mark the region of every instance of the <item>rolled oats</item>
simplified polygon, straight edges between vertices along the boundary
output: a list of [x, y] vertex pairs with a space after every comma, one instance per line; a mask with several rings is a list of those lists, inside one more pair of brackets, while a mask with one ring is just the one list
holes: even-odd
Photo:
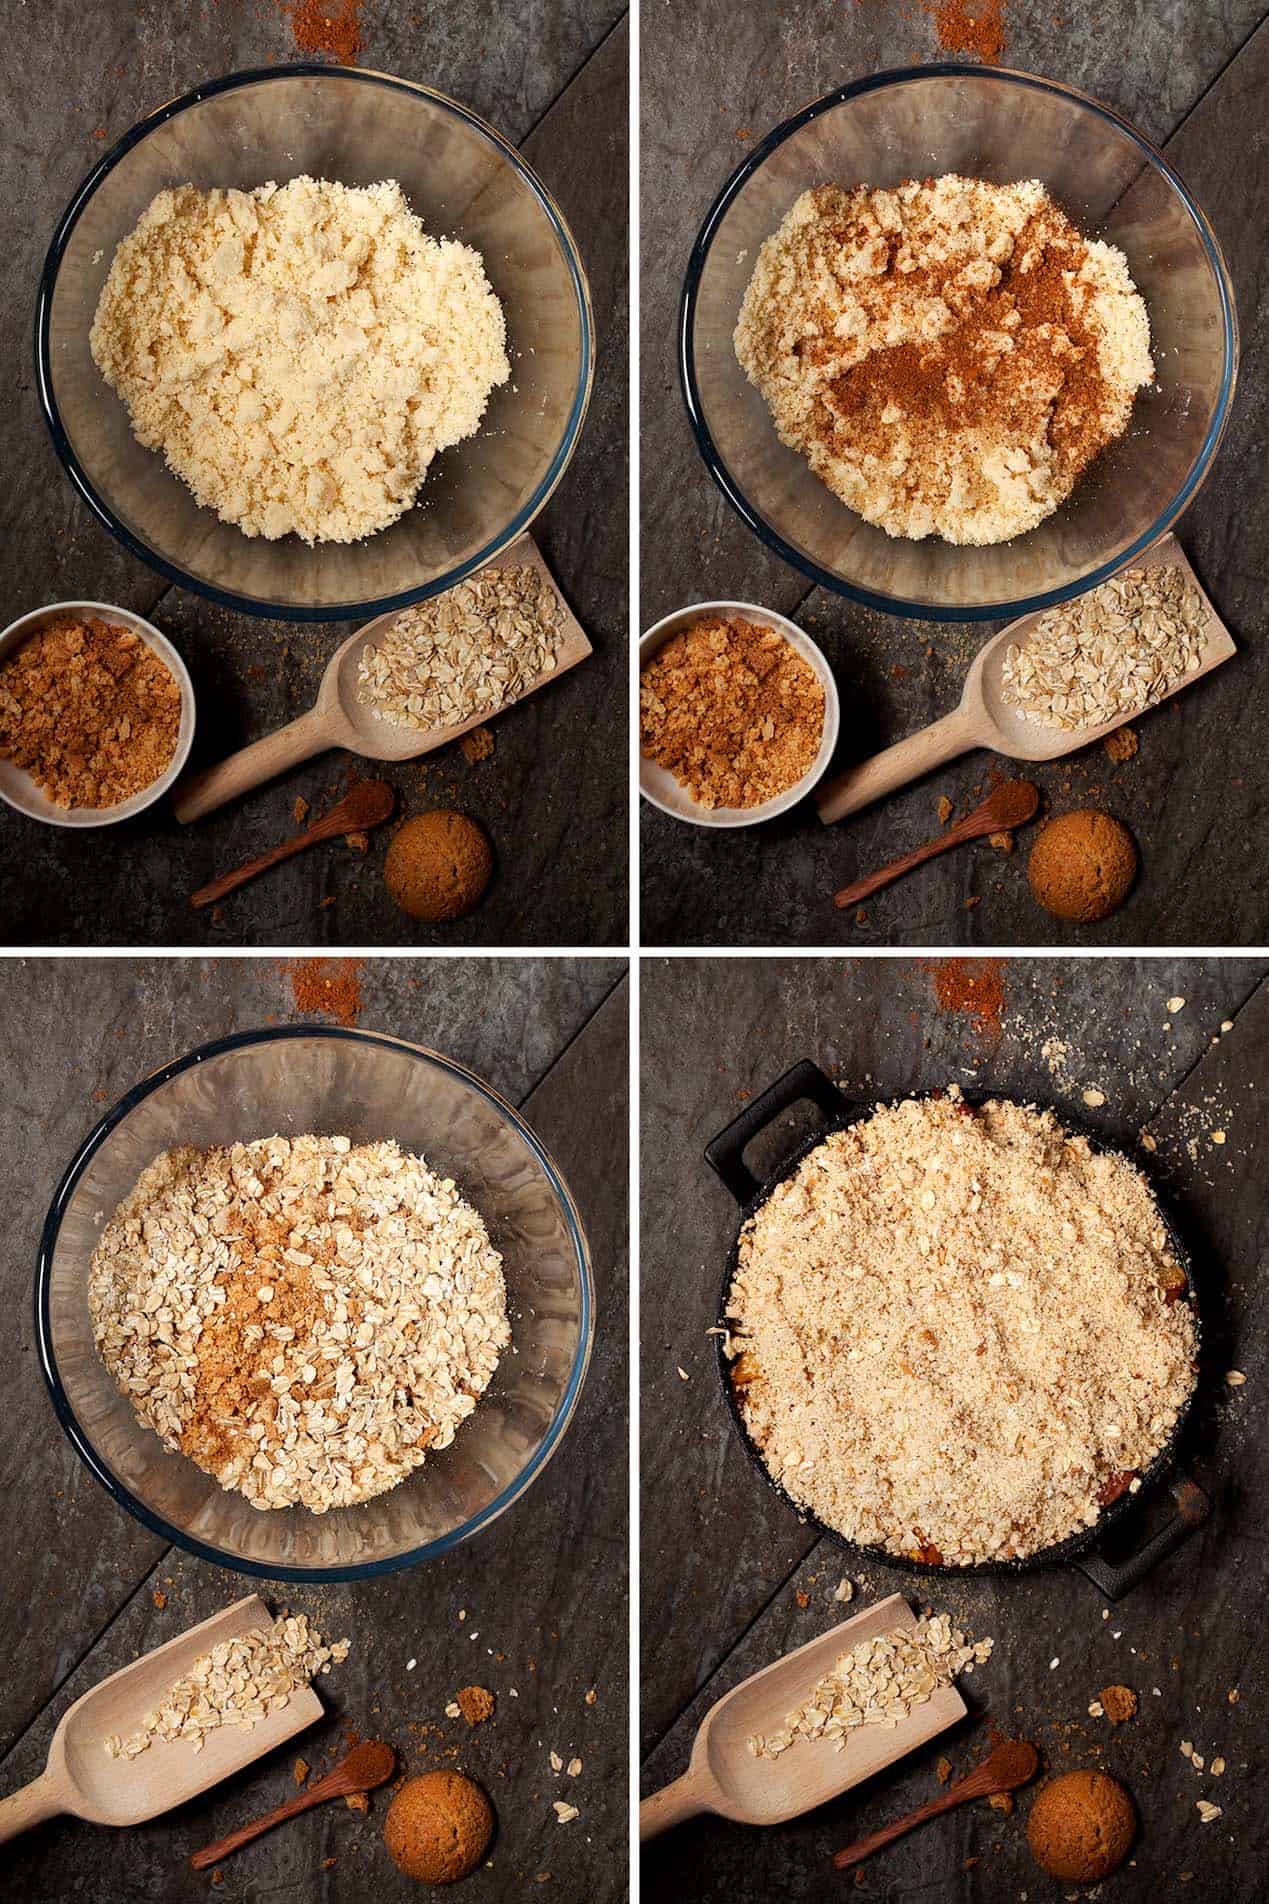
[[104, 1743], [109, 1757], [134, 1759], [157, 1741], [191, 1740], [195, 1752], [201, 1751], [207, 1734], [227, 1724], [249, 1732], [261, 1718], [286, 1706], [291, 1693], [348, 1656], [350, 1641], [344, 1638], [328, 1646], [303, 1614], [279, 1617], [269, 1628], [258, 1628], [218, 1644], [196, 1660], [188, 1673], [172, 1683], [157, 1707], [145, 1717], [141, 1729], [127, 1738], [111, 1734]]
[[851, 1540], [932, 1562], [959, 1565], [1038, 1552], [1091, 1525], [1156, 1457], [1195, 1383], [1196, 1332], [1181, 1273], [1150, 1188], [1126, 1160], [1065, 1132], [1051, 1113], [997, 1100], [972, 1113], [953, 1086], [946, 1097], [891, 1105], [819, 1144], [743, 1227], [725, 1321], [732, 1331], [732, 1380], [746, 1429], [773, 1477], [799, 1505]]
[[991, 1657], [993, 1640], [971, 1641], [942, 1613], [867, 1639], [839, 1655], [832, 1670], [815, 1683], [806, 1702], [786, 1715], [783, 1728], [769, 1735], [754, 1734], [746, 1741], [750, 1754], [759, 1758], [776, 1758], [799, 1738], [830, 1740], [838, 1751], [844, 1750], [852, 1732], [870, 1724], [892, 1728], [956, 1676]]
[[268, 1138], [204, 1153], [187, 1146], [163, 1153], [147, 1168], [102, 1232], [89, 1269], [89, 1305], [98, 1352], [143, 1423], [259, 1509], [305, 1505], [316, 1513], [366, 1500], [401, 1482], [434, 1449], [447, 1447], [491, 1380], [509, 1336], [501, 1262], [480, 1217], [454, 1184], [391, 1141], [354, 1146], [347, 1137]]
[[549, 581], [534, 564], [489, 567], [440, 596], [405, 610], [376, 642], [363, 648], [358, 665], [358, 700], [388, 722], [425, 731], [464, 724], [477, 715], [492, 713], [518, 698], [543, 675], [554, 671], [564, 631], [563, 605]]
[[1071, 732], [1121, 722], [1155, 704], [1201, 664], [1206, 644], [1209, 618], [1197, 589], [1179, 567], [1159, 564], [1128, 570], [1072, 602], [1062, 604], [1043, 615], [1025, 642], [1009, 645], [1001, 676], [1002, 698], [1036, 724]]

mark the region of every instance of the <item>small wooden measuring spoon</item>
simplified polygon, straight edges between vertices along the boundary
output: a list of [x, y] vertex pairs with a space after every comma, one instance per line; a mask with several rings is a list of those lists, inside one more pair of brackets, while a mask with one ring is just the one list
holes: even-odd
[[997, 832], [1005, 832], [1029, 822], [1039, 807], [1039, 790], [1032, 782], [1012, 779], [999, 785], [984, 802], [938, 836], [879, 870], [838, 891], [834, 897], [835, 907], [842, 908], [857, 904], [935, 856], [968, 841]]
[[[314, 755], [338, 746], [373, 760], [405, 760], [434, 751], [504, 711], [507, 705], [477, 714], [459, 724], [425, 731], [384, 720], [358, 701], [358, 665], [363, 647], [379, 638], [403, 611], [395, 610], [371, 620], [344, 641], [326, 666], [313, 709], [220, 763], [185, 779], [175, 791], [173, 805], [178, 821], [190, 823]], [[487, 567], [536, 565], [561, 602], [561, 636], [553, 668], [533, 681], [517, 699], [521, 699], [573, 668], [592, 652], [588, 639], [564, 601], [534, 541], [525, 534]]]
[[1023, 1741], [1006, 1740], [999, 1743], [982, 1763], [938, 1797], [890, 1825], [882, 1828], [836, 1853], [833, 1859], [834, 1866], [841, 1870], [852, 1868], [921, 1824], [962, 1804], [1018, 1789], [1034, 1777], [1039, 1765], [1039, 1755], [1034, 1745]]
[[193, 1854], [189, 1861], [192, 1868], [201, 1870], [216, 1864], [277, 1825], [329, 1800], [374, 1790], [393, 1776], [396, 1769], [396, 1752], [391, 1746], [377, 1741], [361, 1741], [329, 1772], [284, 1804]]
[[366, 781], [354, 787], [336, 807], [301, 833], [290, 838], [229, 873], [219, 876], [191, 895], [190, 905], [197, 909], [216, 903], [245, 883], [284, 860], [322, 841], [351, 833], [362, 832], [383, 823], [391, 816], [395, 802], [395, 791], [386, 782]]
[[170, 1687], [215, 1645], [273, 1623], [262, 1598], [253, 1594], [144, 1656], [84, 1693], [66, 1712], [55, 1731], [44, 1773], [26, 1786], [0, 1800], [0, 1844], [50, 1817], [66, 1813], [94, 1823], [119, 1826], [136, 1825], [190, 1800], [299, 1733], [322, 1716], [322, 1703], [310, 1686], [294, 1690], [283, 1707], [262, 1717], [250, 1732], [224, 1725], [207, 1734], [200, 1752], [190, 1740], [158, 1741], [134, 1759], [110, 1757], [104, 1743], [111, 1734], [126, 1737], [139, 1729]]
[[897, 1627], [915, 1626], [915, 1617], [901, 1595], [894, 1594], [769, 1665], [726, 1694], [707, 1714], [697, 1733], [687, 1773], [640, 1804], [640, 1838], [646, 1841], [685, 1819], [707, 1810], [739, 1822], [764, 1825], [780, 1823], [815, 1808], [891, 1764], [965, 1716], [967, 1709], [955, 1686], [943, 1686], [891, 1729], [873, 1725], [852, 1731], [842, 1752], [829, 1741], [799, 1741], [775, 1759], [757, 1759], [748, 1751], [748, 1737], [780, 1730], [789, 1711], [804, 1703], [813, 1686], [846, 1650]]
[[[1069, 732], [1030, 721], [1003, 699], [1002, 676], [1009, 645], [1024, 642], [1042, 616], [1038, 612], [1011, 623], [984, 646], [971, 665], [958, 708], [926, 728], [822, 784], [815, 794], [816, 809], [825, 825], [837, 822], [975, 747], [983, 747], [1015, 760], [1049, 760], [1080, 749], [1122, 726], [1126, 715], [1097, 726]], [[1158, 565], [1179, 567], [1197, 589], [1208, 615], [1207, 639], [1200, 663], [1161, 698], [1168, 699], [1235, 655], [1235, 645], [1174, 536], [1167, 535], [1131, 566], [1144, 569]]]

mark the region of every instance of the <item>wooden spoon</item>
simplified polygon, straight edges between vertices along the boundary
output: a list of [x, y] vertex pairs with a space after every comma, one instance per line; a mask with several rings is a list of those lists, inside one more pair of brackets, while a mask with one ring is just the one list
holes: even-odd
[[705, 1716], [695, 1739], [687, 1772], [641, 1803], [640, 1838], [646, 1841], [685, 1819], [707, 1810], [745, 1824], [778, 1824], [803, 1813], [867, 1779], [964, 1717], [967, 1709], [955, 1686], [943, 1686], [891, 1729], [873, 1725], [850, 1732], [843, 1751], [828, 1741], [799, 1741], [773, 1760], [756, 1758], [748, 1751], [748, 1737], [779, 1730], [788, 1712], [804, 1702], [816, 1681], [831, 1669], [839, 1655], [864, 1641], [916, 1622], [905, 1600], [896, 1593], [772, 1663], [727, 1693]]
[[219, 1862], [275, 1826], [333, 1798], [368, 1792], [385, 1783], [396, 1771], [396, 1754], [391, 1746], [375, 1741], [362, 1741], [350, 1751], [336, 1767], [294, 1798], [192, 1855], [189, 1861], [192, 1868], [201, 1870]]
[[83, 1694], [64, 1715], [54, 1734], [44, 1772], [31, 1783], [0, 1801], [0, 1844], [51, 1816], [66, 1813], [91, 1822], [119, 1826], [136, 1825], [193, 1799], [314, 1723], [324, 1711], [312, 1687], [297, 1688], [281, 1709], [267, 1713], [249, 1732], [225, 1725], [207, 1734], [200, 1752], [189, 1739], [156, 1742], [134, 1759], [111, 1758], [104, 1747], [109, 1735], [128, 1736], [138, 1730], [174, 1682], [216, 1645], [273, 1623], [268, 1608], [258, 1595], [251, 1595], [144, 1656]]
[[[1048, 760], [1078, 750], [1114, 731], [1128, 716], [1120, 715], [1107, 723], [1070, 732], [1032, 722], [1003, 699], [1002, 676], [1009, 645], [1026, 641], [1045, 610], [1011, 622], [982, 648], [969, 670], [959, 707], [932, 725], [822, 784], [814, 796], [820, 819], [827, 825], [842, 819], [975, 747], [985, 747], [1014, 760]], [[1179, 567], [1196, 588], [1208, 614], [1207, 638], [1200, 663], [1161, 698], [1169, 698], [1236, 654], [1236, 647], [1175, 538], [1168, 534], [1132, 566], [1145, 569], [1160, 564]]]
[[324, 840], [377, 826], [390, 818], [395, 802], [395, 793], [391, 786], [382, 781], [366, 781], [358, 784], [334, 809], [303, 832], [258, 856], [232, 872], [218, 877], [195, 892], [190, 899], [191, 906], [198, 909], [215, 903], [261, 873], [290, 857]]
[[[181, 823], [191, 822], [314, 755], [339, 746], [370, 759], [405, 760], [436, 750], [504, 711], [506, 706], [478, 713], [463, 722], [426, 731], [385, 720], [358, 701], [358, 665], [363, 647], [379, 638], [403, 611], [395, 610], [373, 619], [345, 640], [328, 662], [312, 710], [211, 768], [185, 779], [174, 793], [174, 812]], [[568, 671], [592, 652], [589, 641], [564, 601], [535, 543], [525, 534], [487, 566], [535, 565], [559, 598], [562, 613], [561, 636], [553, 668], [526, 686], [519, 700]]]
[[1022, 779], [1001, 783], [987, 800], [938, 836], [878, 871], [838, 891], [834, 898], [835, 907], [841, 908], [857, 904], [921, 864], [947, 850], [978, 837], [1023, 825], [1033, 817], [1039, 805], [1039, 791], [1035, 784]]
[[833, 1859], [834, 1866], [841, 1870], [852, 1868], [921, 1824], [961, 1804], [1017, 1789], [1034, 1777], [1039, 1764], [1039, 1754], [1034, 1746], [1024, 1741], [1002, 1741], [974, 1771], [948, 1788], [944, 1794], [889, 1825], [837, 1852]]

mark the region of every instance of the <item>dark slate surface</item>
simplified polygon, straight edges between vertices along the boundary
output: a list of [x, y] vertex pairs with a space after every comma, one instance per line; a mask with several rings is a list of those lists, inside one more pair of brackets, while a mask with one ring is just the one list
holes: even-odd
[[[882, 960], [644, 961], [641, 988], [642, 1747], [645, 1792], [680, 1774], [703, 1712], [736, 1682], [843, 1617], [832, 1596], [843, 1576], [856, 1583], [852, 1611], [894, 1590], [951, 1612], [974, 1635], [995, 1637], [995, 1657], [966, 1684], [971, 1707], [1014, 1735], [1033, 1738], [1051, 1767], [1104, 1766], [1130, 1785], [1143, 1821], [1134, 1864], [1114, 1880], [1114, 1897], [1174, 1896], [1184, 1871], [1207, 1896], [1242, 1904], [1262, 1895], [1265, 1650], [1262, 1632], [1263, 1542], [1259, 1522], [1269, 1436], [1260, 1367], [1266, 1326], [1260, 1279], [1269, 1242], [1258, 1164], [1267, 1135], [1261, 1086], [1269, 1029], [1263, 961], [1166, 959], [1004, 961], [1000, 1017], [979, 1021], [937, 1006], [940, 961]], [[853, 1558], [805, 1527], [763, 1485], [740, 1448], [717, 1388], [710, 1327], [738, 1212], [700, 1157], [705, 1143], [789, 1064], [809, 1056], [861, 1098], [956, 1082], [1046, 1101], [1132, 1151], [1142, 1130], [1158, 1144], [1149, 1164], [1178, 1207], [1201, 1280], [1205, 1328], [1204, 1381], [1184, 1456], [1214, 1503], [1209, 1525], [1102, 1620], [1102, 1596], [1075, 1571], [976, 1581], [929, 1580]], [[646, 1894], [698, 1900], [818, 1899], [832, 1895], [831, 1851], [935, 1795], [934, 1761], [945, 1752], [959, 1774], [987, 1750], [985, 1722], [958, 1731], [800, 1822], [765, 1832], [697, 1818], [657, 1841], [643, 1854]], [[1042, 1877], [1031, 1862], [1022, 1830], [1029, 1796], [1012, 1819], [976, 1805], [908, 1839], [862, 1869], [860, 1896], [989, 1901], [1076, 1895]], [[1106, 1683], [1129, 1683], [1141, 1696], [1140, 1717], [1115, 1731], [1086, 1710]], [[770, 1171], [809, 1123], [794, 1114], [764, 1140], [751, 1162]], [[1200, 1778], [1179, 1756], [1180, 1738], [1229, 1763], [1223, 1779]], [[1202, 1828], [1193, 1802], [1212, 1795], [1226, 1815]], [[1247, 1386], [1231, 1391], [1221, 1379], [1231, 1365], [1248, 1371]], [[1108, 1102], [1089, 1110], [1081, 1094], [1095, 1085]]]
[[[433, 930], [410, 921], [388, 901], [380, 876], [387, 832], [373, 840], [368, 859], [338, 843], [298, 858], [212, 913], [192, 914], [185, 901], [194, 888], [290, 835], [297, 793], [319, 809], [341, 792], [353, 757], [331, 753], [186, 832], [164, 811], [97, 836], [67, 836], [0, 807], [0, 941], [15, 944], [197, 945], [380, 944], [614, 944], [627, 942], [625, 711], [627, 516], [626, 451], [627, 27], [615, 0], [538, 0], [527, 8], [413, 8], [368, 0], [362, 9], [365, 66], [426, 81], [461, 98], [520, 144], [563, 206], [588, 266], [597, 327], [598, 373], [584, 437], [569, 472], [534, 532], [596, 651], [583, 667], [497, 723], [494, 758], [471, 766], [454, 747], [424, 763], [386, 768], [407, 813], [453, 804], [483, 822], [496, 847], [497, 879], [482, 907], [460, 925]], [[193, 672], [200, 716], [194, 764], [209, 764], [310, 706], [325, 662], [350, 624], [293, 625], [234, 614], [172, 587], [125, 553], [72, 494], [38, 412], [30, 339], [36, 287], [50, 233], [79, 181], [113, 141], [162, 101], [225, 71], [297, 58], [287, 10], [273, 0], [197, 0], [174, 9], [157, 0], [107, 0], [96, 8], [7, 8], [3, 92], [9, 189], [0, 212], [0, 351], [7, 366], [8, 458], [2, 513], [4, 604], [0, 627], [41, 602], [79, 597], [117, 602], [150, 616], [175, 642]]]
[[[381, 1847], [382, 1799], [366, 1821], [339, 1804], [324, 1808], [226, 1862], [221, 1885], [185, 1869], [188, 1853], [292, 1795], [291, 1765], [298, 1750], [316, 1766], [342, 1745], [344, 1725], [396, 1743], [410, 1772], [455, 1764], [488, 1786], [500, 1820], [492, 1870], [476, 1874], [463, 1892], [478, 1901], [519, 1895], [618, 1901], [626, 1895], [627, 1771], [627, 1355], [626, 1351], [627, 985], [623, 960], [367, 961], [360, 966], [361, 1025], [430, 1043], [473, 1067], [520, 1106], [565, 1173], [587, 1224], [598, 1291], [597, 1343], [577, 1416], [559, 1453], [529, 1494], [481, 1537], [426, 1568], [328, 1590], [261, 1586], [270, 1603], [307, 1609], [328, 1634], [352, 1637], [350, 1660], [321, 1684], [329, 1720], [300, 1742], [173, 1817], [124, 1834], [57, 1820], [7, 1848], [0, 1864], [0, 1898], [121, 1904], [190, 1898], [340, 1900], [412, 1895]], [[39, 1772], [54, 1724], [76, 1695], [112, 1671], [251, 1590], [252, 1583], [165, 1547], [109, 1501], [60, 1434], [34, 1361], [29, 1294], [39, 1225], [65, 1159], [105, 1107], [157, 1063], [227, 1031], [297, 1018], [288, 974], [272, 961], [22, 961], [10, 966], [0, 1030], [6, 1086], [0, 1129], [9, 1182], [1, 1257], [15, 1324], [0, 1350], [9, 1415], [2, 1472], [10, 1507], [8, 1555], [0, 1587], [10, 1644], [0, 1701], [0, 1784], [7, 1793]], [[443, 1717], [445, 1704], [466, 1683], [486, 1684], [498, 1698], [494, 1720], [474, 1731]], [[583, 1774], [565, 1783], [582, 1816], [560, 1828], [550, 1807], [562, 1783], [549, 1770], [549, 1751], [583, 1758]]]
[[[962, 815], [987, 791], [988, 755], [974, 754], [837, 828], [823, 829], [810, 804], [763, 828], [717, 835], [683, 825], [642, 804], [642, 943], [656, 945], [1254, 944], [1266, 938], [1269, 898], [1258, 855], [1248, 854], [1266, 810], [1261, 735], [1269, 708], [1263, 593], [1265, 383], [1263, 226], [1269, 181], [1263, 140], [1229, 135], [1260, 120], [1269, 64], [1263, 0], [1232, 0], [1195, 9], [1167, 0], [1110, 0], [1094, 9], [1009, 6], [1004, 64], [1059, 78], [1106, 100], [1164, 147], [1214, 222], [1237, 289], [1243, 358], [1233, 420], [1211, 477], [1180, 525], [1180, 538], [1243, 651], [1235, 664], [1139, 723], [1140, 754], [1115, 768], [1100, 747], [1034, 770], [1049, 812], [1101, 804], [1129, 824], [1140, 845], [1144, 873], [1130, 902], [1102, 927], [1069, 928], [1035, 907], [1025, 882], [1025, 835], [1012, 861], [983, 844], [953, 851], [869, 902], [864, 923], [831, 907], [832, 892], [938, 833], [937, 798], [946, 793]], [[690, 246], [713, 197], [755, 140], [812, 98], [859, 74], [937, 58], [933, 8], [881, 0], [834, 9], [829, 32], [820, 0], [792, 0], [778, 9], [710, 0], [690, 12], [647, 9], [642, 34], [642, 626], [694, 599], [747, 599], [795, 616], [824, 648], [842, 691], [844, 734], [837, 765], [871, 754], [953, 708], [969, 661], [998, 624], [924, 624], [880, 616], [819, 589], [766, 551], [716, 490], [695, 447], [677, 384], [673, 346], [676, 309]]]

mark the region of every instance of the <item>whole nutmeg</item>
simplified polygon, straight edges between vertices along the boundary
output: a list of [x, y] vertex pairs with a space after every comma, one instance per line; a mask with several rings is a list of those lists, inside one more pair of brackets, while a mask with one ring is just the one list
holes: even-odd
[[1028, 879], [1035, 900], [1055, 916], [1072, 922], [1093, 923], [1105, 919], [1123, 903], [1135, 879], [1138, 861], [1135, 845], [1128, 829], [1103, 811], [1087, 809], [1064, 814], [1048, 821], [1039, 832], [1029, 858]]
[[1104, 1773], [1093, 1770], [1076, 1770], [1051, 1779], [1040, 1789], [1028, 1819], [1027, 1836], [1032, 1854], [1043, 1869], [1056, 1878], [1078, 1884], [1093, 1884], [1111, 1874], [1126, 1858], [1136, 1830], [1136, 1816], [1133, 1803], [1124, 1787]]
[[407, 820], [393, 837], [385, 858], [384, 877], [388, 892], [397, 905], [414, 918], [429, 923], [447, 922], [462, 916], [476, 907], [488, 884], [493, 867], [492, 850], [484, 831], [467, 816], [452, 810], [437, 809]]
[[439, 1769], [407, 1780], [394, 1795], [384, 1821], [384, 1841], [395, 1864], [405, 1875], [430, 1884], [449, 1884], [468, 1876], [482, 1860], [493, 1832], [494, 1816], [488, 1799], [480, 1787], [460, 1772]]

